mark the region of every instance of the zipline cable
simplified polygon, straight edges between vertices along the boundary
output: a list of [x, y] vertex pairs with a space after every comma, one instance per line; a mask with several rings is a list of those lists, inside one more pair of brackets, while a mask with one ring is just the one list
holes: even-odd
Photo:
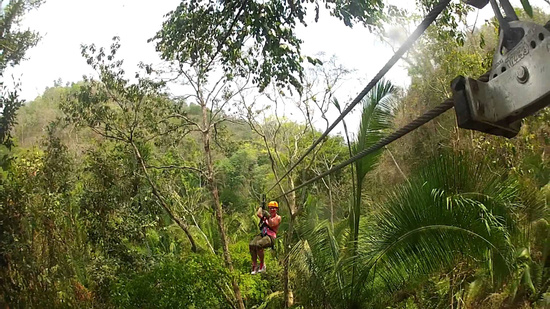
[[438, 16], [447, 6], [451, 0], [441, 0], [425, 17], [415, 30], [395, 53], [392, 57], [376, 75], [358, 95], [329, 127], [310, 147], [287, 171], [266, 193], [268, 193], [280, 183], [285, 177], [289, 175], [294, 168], [322, 141], [323, 141], [336, 126], [363, 98], [384, 76], [395, 64], [416, 41], [423, 33], [435, 20]]
[[436, 107], [428, 111], [403, 127], [382, 139], [368, 148], [358, 153], [354, 156], [332, 168], [321, 174], [312, 178], [292, 189], [283, 193], [275, 199], [283, 198], [283, 196], [306, 186], [324, 177], [335, 172], [360, 159], [367, 155], [372, 153], [391, 143], [415, 130], [424, 124], [435, 118], [450, 109], [454, 106], [454, 102], [452, 99], [448, 99]]

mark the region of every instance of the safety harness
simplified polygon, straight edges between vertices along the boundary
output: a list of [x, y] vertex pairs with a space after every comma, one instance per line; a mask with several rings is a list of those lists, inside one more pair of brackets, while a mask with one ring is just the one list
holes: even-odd
[[258, 225], [258, 226], [260, 230], [260, 234], [262, 237], [269, 236], [271, 240], [271, 248], [274, 249], [275, 243], [275, 239], [268, 235], [266, 231], [271, 230], [275, 235], [276, 233], [277, 232], [270, 228], [268, 224], [267, 224], [270, 217], [270, 215], [266, 210], [266, 195], [262, 193], [262, 201], [261, 205], [262, 209], [262, 216]]

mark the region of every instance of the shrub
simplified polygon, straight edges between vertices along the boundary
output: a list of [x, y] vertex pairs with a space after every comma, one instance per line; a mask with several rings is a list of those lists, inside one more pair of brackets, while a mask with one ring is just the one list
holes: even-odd
[[230, 285], [230, 276], [221, 259], [212, 255], [192, 254], [181, 259], [166, 259], [148, 271], [141, 273], [130, 274], [121, 278], [112, 288], [112, 299], [115, 306], [125, 308], [230, 308], [225, 296], [231, 292]]

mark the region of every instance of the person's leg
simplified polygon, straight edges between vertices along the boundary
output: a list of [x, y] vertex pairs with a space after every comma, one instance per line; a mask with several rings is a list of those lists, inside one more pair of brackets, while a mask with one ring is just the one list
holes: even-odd
[[269, 236], [265, 236], [257, 243], [259, 243], [258, 252], [257, 250], [260, 261], [260, 266], [259, 271], [261, 272], [265, 271], [264, 256], [264, 248], [267, 248], [271, 246], [272, 242], [271, 238]]
[[265, 269], [264, 260], [264, 250], [265, 249], [262, 248], [258, 249], [258, 254], [260, 262], [260, 270], [261, 270]]
[[257, 250], [255, 246], [253, 245], [249, 245], [249, 248], [251, 256], [252, 264], [252, 268], [255, 269], [257, 265]]
[[257, 259], [258, 245], [259, 237], [261, 240], [261, 236], [256, 235], [253, 239], [249, 244], [249, 250], [251, 255], [252, 263], [252, 271], [254, 272], [257, 268]]

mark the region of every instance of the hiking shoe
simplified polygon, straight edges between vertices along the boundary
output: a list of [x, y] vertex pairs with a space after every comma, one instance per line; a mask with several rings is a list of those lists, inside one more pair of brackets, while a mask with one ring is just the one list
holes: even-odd
[[256, 272], [258, 273], [262, 273], [266, 271], [266, 267], [264, 263], [263, 267], [262, 267]]
[[254, 275], [258, 273], [258, 269], [260, 268], [257, 267], [253, 267], [252, 272], [251, 270], [251, 275]]

